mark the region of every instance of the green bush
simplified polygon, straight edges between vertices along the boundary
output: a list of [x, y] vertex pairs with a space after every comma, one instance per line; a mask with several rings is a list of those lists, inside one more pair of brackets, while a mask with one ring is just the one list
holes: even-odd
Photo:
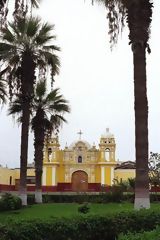
[[120, 240], [159, 240], [160, 238], [160, 227], [157, 227], [155, 230], [151, 231], [145, 231], [147, 232], [132, 234], [134, 233], [129, 233], [125, 235], [124, 234], [120, 234], [119, 238], [117, 239]]
[[[73, 203], [71, 202], [78, 203], [83, 203], [87, 202], [94, 203], [100, 203], [117, 202], [126, 201], [133, 202], [134, 198], [134, 193], [124, 193], [118, 190], [116, 191], [115, 189], [109, 192], [92, 195], [85, 194], [69, 195], [49, 195], [47, 194], [43, 195], [43, 202], [46, 203], [54, 203], [52, 202], [59, 203]], [[33, 196], [32, 196], [30, 200], [31, 201]], [[33, 202], [34, 204], [34, 201]]]
[[0, 209], [1, 211], [14, 210], [20, 209], [22, 207], [22, 203], [20, 198], [18, 196], [14, 196], [8, 193], [7, 193], [3, 195], [2, 196], [0, 200]]
[[81, 205], [78, 207], [78, 212], [85, 214], [89, 212], [90, 208], [88, 204], [89, 203], [85, 203]]
[[[152, 230], [158, 225], [160, 225], [160, 212], [155, 212], [148, 210], [142, 210], [140, 211], [127, 212], [111, 215], [102, 216], [90, 215], [82, 215], [78, 217], [71, 219], [63, 219], [55, 218], [48, 220], [40, 220], [24, 221], [20, 220], [16, 222], [9, 222], [4, 225], [0, 225], [0, 233], [3, 233], [3, 240], [32, 240], [30, 239], [39, 240], [102, 240], [113, 240], [118, 239], [118, 235], [120, 235], [120, 233], [127, 234], [128, 231], [135, 233]], [[122, 240], [128, 240], [126, 237]], [[157, 239], [151, 238], [155, 240]]]
[[28, 195], [27, 196], [27, 204], [30, 205], [36, 204], [35, 203], [35, 195], [30, 194]]

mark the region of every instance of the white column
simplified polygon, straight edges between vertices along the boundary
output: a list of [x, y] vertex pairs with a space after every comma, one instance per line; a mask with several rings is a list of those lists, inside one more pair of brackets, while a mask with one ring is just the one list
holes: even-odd
[[53, 166], [52, 169], [52, 186], [55, 186], [56, 184], [56, 166]]
[[43, 170], [42, 181], [42, 185], [45, 186], [46, 186], [46, 167], [44, 165]]
[[101, 184], [105, 184], [105, 167], [103, 166], [101, 166]]
[[111, 185], [113, 185], [114, 175], [114, 167], [111, 167]]

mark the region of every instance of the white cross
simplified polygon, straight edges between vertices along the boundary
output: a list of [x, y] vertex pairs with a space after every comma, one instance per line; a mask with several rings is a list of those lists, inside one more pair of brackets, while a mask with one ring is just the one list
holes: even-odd
[[79, 134], [79, 140], [81, 140], [81, 135], [83, 134], [81, 130], [76, 134]]

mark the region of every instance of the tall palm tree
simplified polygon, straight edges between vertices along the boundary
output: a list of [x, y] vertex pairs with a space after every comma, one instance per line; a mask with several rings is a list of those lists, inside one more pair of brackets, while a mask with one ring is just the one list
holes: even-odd
[[[65, 100], [61, 94], [59, 94], [59, 88], [53, 90], [49, 93], [47, 93], [46, 85], [45, 81], [40, 81], [36, 86], [35, 91], [35, 95], [32, 101], [30, 110], [32, 117], [31, 122], [31, 126], [34, 133], [34, 144], [35, 152], [34, 156], [35, 164], [36, 182], [35, 193], [35, 199], [37, 203], [42, 203], [42, 177], [43, 159], [43, 155], [44, 143], [46, 134], [51, 134], [54, 130], [58, 129], [61, 124], [67, 120], [63, 117], [64, 113], [69, 113], [70, 109], [68, 105], [68, 101]], [[9, 114], [17, 114], [22, 112], [23, 98], [19, 97], [12, 102], [9, 109]]]
[[54, 81], [54, 75], [59, 73], [59, 68], [60, 64], [59, 59], [54, 53], [60, 50], [57, 46], [51, 44], [51, 41], [55, 39], [55, 35], [52, 34], [52, 30], [54, 29], [54, 25], [50, 25], [47, 23], [42, 24], [40, 19], [32, 17], [30, 18], [20, 19], [19, 18], [15, 26], [14, 22], [8, 23], [7, 27], [2, 29], [0, 39], [0, 58], [3, 62], [5, 67], [1, 73], [2, 74], [9, 80], [9, 88], [11, 97], [16, 92], [21, 92], [23, 100], [22, 109], [22, 118], [21, 141], [20, 170], [20, 183], [19, 194], [22, 200], [22, 204], [27, 205], [26, 182], [27, 161], [28, 155], [28, 136], [30, 116], [30, 104], [34, 94], [34, 86], [36, 79], [36, 75], [40, 74], [43, 78], [47, 74], [49, 69], [51, 74], [52, 82]]
[[150, 27], [152, 15], [152, 4], [150, 0], [94, 0], [96, 1], [104, 3], [108, 11], [107, 17], [109, 20], [109, 32], [111, 39], [109, 40], [113, 43], [117, 42], [117, 36], [120, 30], [120, 24], [123, 28], [124, 24], [124, 20], [126, 19], [128, 25], [129, 31], [129, 38], [133, 53], [134, 77], [134, 92], [135, 100], [134, 104], [135, 114], [135, 138], [136, 160], [136, 173], [135, 196], [135, 209], [146, 208], [150, 208], [149, 191], [148, 162], [148, 108], [146, 79], [146, 50], [150, 51], [148, 44], [149, 37], [150, 33]]

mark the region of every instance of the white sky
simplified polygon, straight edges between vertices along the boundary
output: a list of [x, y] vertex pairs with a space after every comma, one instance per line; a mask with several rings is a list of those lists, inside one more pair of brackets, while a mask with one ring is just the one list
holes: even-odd
[[[98, 148], [100, 135], [104, 133], [106, 128], [109, 127], [111, 132], [115, 135], [117, 145], [116, 154], [116, 158], [122, 161], [135, 160], [134, 125], [134, 111], [133, 78], [132, 53], [128, 45], [127, 30], [125, 30], [122, 38], [112, 52], [110, 51], [105, 8], [97, 5], [92, 6], [89, 0], [51, 0], [42, 0], [41, 6], [38, 13], [43, 19], [55, 25], [55, 33], [57, 36], [56, 44], [60, 46], [62, 50], [60, 55], [61, 63], [61, 69], [60, 74], [56, 79], [56, 87], [61, 87], [61, 92], [70, 103], [71, 109], [71, 113], [66, 116], [68, 123], [63, 125], [60, 134], [60, 142], [62, 149], [67, 141], [68, 145], [78, 138], [77, 132], [81, 129], [83, 133], [83, 139], [87, 141], [91, 144], [95, 142]], [[159, 45], [160, 33], [160, 29], [159, 25], [160, 21], [160, 4], [159, 0], [155, 0], [155, 6], [153, 14], [152, 31], [150, 44], [152, 51], [151, 55], [147, 56], [148, 90], [149, 112], [149, 141], [150, 151], [156, 152], [160, 152], [160, 111], [159, 107], [160, 99], [160, 66], [159, 62], [160, 54]], [[20, 130], [10, 117], [6, 116], [6, 111], [4, 107], [0, 113], [0, 134], [1, 138], [0, 145], [0, 164], [15, 167], [19, 166], [20, 142]], [[29, 142], [29, 162], [33, 162], [33, 143], [31, 134]]]

